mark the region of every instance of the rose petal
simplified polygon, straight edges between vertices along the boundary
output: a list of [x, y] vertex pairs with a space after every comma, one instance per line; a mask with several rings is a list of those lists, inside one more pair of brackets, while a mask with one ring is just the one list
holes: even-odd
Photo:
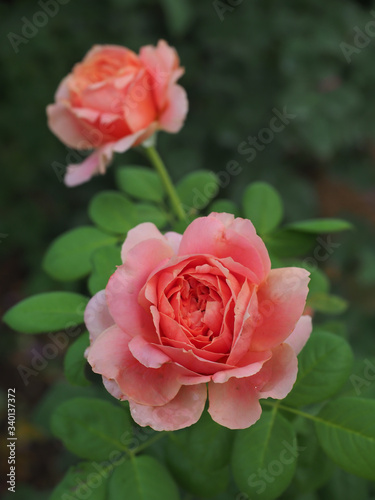
[[151, 239], [158, 239], [164, 243], [165, 239], [164, 237], [153, 223], [145, 222], [147, 223], [142, 223], [133, 228], [129, 231], [125, 240], [122, 246], [121, 253], [122, 262], [125, 262], [128, 252], [135, 246], [143, 241]]
[[74, 164], [68, 165], [65, 175], [64, 180], [65, 185], [69, 187], [74, 187], [88, 181], [90, 179], [96, 174], [99, 173], [100, 159], [100, 152], [98, 151], [93, 153], [85, 159], [82, 163], [78, 164]]
[[285, 343], [289, 344], [293, 349], [297, 355], [298, 355], [306, 343], [310, 336], [312, 329], [312, 319], [310, 316], [304, 315], [298, 321], [293, 331], [285, 341]]
[[52, 132], [66, 145], [75, 149], [91, 149], [91, 147], [88, 143], [86, 135], [86, 130], [72, 112], [68, 104], [64, 104], [59, 102], [58, 103], [47, 106], [48, 125]]
[[84, 320], [87, 328], [90, 334], [90, 342], [92, 342], [105, 330], [114, 324], [114, 320], [110, 314], [106, 300], [105, 290], [100, 291], [92, 297], [86, 307], [84, 315]]
[[142, 333], [146, 339], [155, 339], [156, 334], [151, 314], [150, 312], [145, 310], [139, 303], [138, 298], [140, 291], [146, 282], [150, 272], [156, 268], [162, 262], [171, 257], [173, 253], [167, 242], [159, 239], [150, 239], [137, 244], [127, 254], [125, 263], [117, 268], [115, 272], [111, 277], [106, 288], [107, 301], [110, 312], [116, 323], [125, 331], [131, 335], [135, 336]]
[[176, 396], [181, 386], [178, 377], [177, 367], [169, 363], [157, 369], [147, 368], [136, 360], [130, 351], [128, 345], [132, 338], [115, 325], [108, 329], [99, 336], [89, 348], [88, 360], [94, 372], [99, 373], [109, 379], [115, 380], [121, 392], [127, 397], [140, 404], [156, 406], [164, 405]]
[[122, 393], [116, 381], [111, 379], [112, 380], [110, 380], [103, 376], [102, 378], [103, 382], [103, 384], [106, 389], [111, 395], [117, 399], [122, 400], [126, 400], [127, 398]]
[[163, 406], [154, 407], [148, 406], [143, 406], [130, 401], [130, 409], [133, 419], [141, 426], [149, 426], [158, 431], [171, 431], [181, 429], [190, 426], [198, 421], [204, 409], [205, 403], [207, 396], [207, 392], [205, 384], [194, 386], [183, 386], [175, 398], [167, 404]]
[[178, 85], [172, 85], [168, 92], [167, 105], [159, 120], [160, 128], [171, 133], [177, 133], [182, 127], [188, 111], [188, 101], [185, 89]]
[[213, 382], [218, 383], [224, 383], [228, 380], [233, 377], [240, 378], [248, 377], [253, 375], [259, 372], [266, 361], [270, 359], [272, 355], [272, 351], [266, 351], [264, 352], [257, 352], [249, 353], [246, 357], [246, 365], [244, 366], [217, 372], [212, 377]]
[[225, 383], [218, 383], [210, 382], [208, 387], [209, 395], [209, 412], [213, 420], [222, 425], [231, 429], [242, 429], [247, 428], [255, 423], [261, 416], [261, 408], [258, 395], [252, 384], [250, 378], [231, 378]]
[[176, 255], [177, 255], [180, 244], [183, 235], [172, 231], [169, 232], [165, 233], [165, 237]]
[[229, 224], [227, 220], [217, 216], [222, 214], [214, 214], [207, 217], [202, 217], [195, 220], [189, 225], [183, 235], [179, 250], [179, 255], [202, 254], [208, 254], [220, 258], [220, 259], [230, 257], [236, 262], [243, 265], [255, 273], [256, 282], [260, 283], [268, 273], [269, 261], [268, 253], [261, 239], [256, 235], [255, 230], [250, 222], [244, 226], [247, 231], [242, 234], [233, 229], [231, 224], [228, 226], [223, 223]]
[[171, 361], [171, 359], [159, 349], [154, 345], [150, 345], [142, 336], [138, 335], [132, 339], [129, 343], [129, 349], [133, 355], [140, 363], [149, 368], [159, 368], [167, 362]]
[[270, 397], [276, 399], [283, 399], [291, 390], [295, 382], [297, 376], [298, 366], [297, 358], [295, 352], [288, 344], [284, 343], [273, 350], [272, 358], [264, 364], [262, 371], [250, 378], [259, 391], [259, 398], [266, 398]]
[[265, 350], [273, 347], [283, 342], [292, 332], [303, 313], [306, 301], [308, 291], [309, 273], [305, 269], [292, 267], [271, 270], [266, 281], [258, 288], [258, 321], [252, 337], [251, 346], [253, 350]]

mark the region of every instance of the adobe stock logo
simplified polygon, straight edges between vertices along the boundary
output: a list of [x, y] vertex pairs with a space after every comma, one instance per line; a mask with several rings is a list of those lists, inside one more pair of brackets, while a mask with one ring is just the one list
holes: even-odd
[[295, 119], [297, 115], [288, 112], [285, 105], [281, 113], [277, 108], [273, 108], [272, 111], [274, 116], [270, 119], [269, 127], [263, 128], [259, 131], [257, 136], [248, 136], [247, 140], [240, 143], [237, 150], [240, 155], [249, 155], [246, 159], [247, 162], [252, 162], [256, 157], [258, 152], [262, 152], [268, 144], [270, 144], [273, 140], [275, 135], [283, 131], [290, 122], [291, 120]]
[[60, 10], [60, 5], [65, 5], [71, 1], [69, 0], [39, 0], [38, 5], [43, 10], [39, 10], [34, 13], [31, 19], [28, 19], [25, 15], [21, 19], [22, 23], [21, 32], [22, 35], [12, 32], [7, 33], [7, 37], [16, 55], [20, 50], [20, 45], [22, 44], [26, 45], [33, 38], [38, 34], [39, 30], [47, 25], [50, 19], [56, 16]]
[[[358, 54], [371, 43], [371, 39], [375, 37], [375, 20], [371, 20], [366, 23], [363, 30], [357, 26], [353, 27], [354, 34], [353, 41], [353, 45], [345, 42], [341, 42], [339, 46], [347, 62], [347, 63], [351, 63], [353, 54]], [[375, 11], [373, 9], [369, 14], [375, 19]]]

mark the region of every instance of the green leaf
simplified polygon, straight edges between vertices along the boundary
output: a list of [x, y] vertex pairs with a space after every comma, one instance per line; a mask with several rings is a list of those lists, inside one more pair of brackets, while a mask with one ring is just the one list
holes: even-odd
[[223, 212], [232, 214], [236, 216], [239, 216], [239, 210], [236, 204], [230, 200], [224, 199], [218, 199], [213, 202], [210, 207], [210, 212], [214, 212], [221, 213]]
[[375, 480], [375, 427], [374, 423], [375, 407], [375, 400], [353, 398], [341, 398], [326, 405], [318, 415], [315, 425], [320, 444], [329, 457], [347, 472], [371, 480]]
[[310, 294], [307, 300], [307, 305], [316, 311], [329, 314], [341, 314], [347, 309], [348, 305], [347, 301], [340, 297], [321, 292]]
[[210, 497], [226, 490], [229, 482], [229, 470], [228, 465], [234, 432], [215, 423], [206, 412], [202, 416], [198, 423], [176, 434], [170, 434], [167, 449], [167, 463], [172, 473], [176, 479], [185, 489], [198, 496]]
[[160, 202], [165, 198], [165, 192], [163, 184], [156, 172], [148, 168], [140, 166], [127, 166], [116, 169], [116, 181], [119, 188], [129, 195], [137, 199], [149, 201]]
[[91, 462], [83, 462], [70, 468], [62, 480], [54, 490], [49, 500], [76, 500], [86, 498], [90, 498], [90, 500], [106, 500], [107, 494], [108, 479], [110, 474], [107, 470], [98, 464], [94, 464]]
[[72, 385], [85, 386], [91, 385], [85, 376], [84, 370], [87, 362], [84, 356], [84, 352], [89, 345], [89, 336], [88, 332], [85, 332], [70, 345], [65, 355], [64, 362], [64, 372], [67, 379]]
[[85, 226], [66, 232], [55, 240], [48, 249], [43, 262], [43, 269], [52, 277], [61, 281], [72, 281], [86, 276], [91, 270], [91, 254], [98, 248], [116, 243], [116, 238], [105, 233], [91, 226]]
[[311, 250], [315, 242], [315, 238], [314, 235], [289, 231], [282, 229], [264, 237], [264, 240], [269, 251], [279, 258], [291, 258], [298, 257], [305, 254]]
[[117, 467], [114, 472], [109, 484], [108, 500], [118, 500], [123, 497], [127, 500], [179, 500], [179, 495], [177, 487], [165, 467], [150, 456], [143, 455], [137, 456]]
[[67, 449], [82, 458], [94, 460], [103, 460], [109, 457], [113, 451], [125, 451], [126, 447], [122, 444], [129, 436], [131, 432], [131, 427], [130, 418], [127, 412], [120, 408], [100, 399], [90, 398], [75, 398], [67, 401], [58, 407], [52, 416], [51, 423], [51, 430], [56, 437], [62, 440]]
[[217, 177], [213, 172], [206, 170], [198, 170], [189, 174], [185, 177], [177, 184], [176, 189], [182, 203], [185, 209], [188, 213], [196, 213], [207, 206], [213, 198], [215, 198], [219, 190], [219, 181]]
[[[297, 467], [295, 475], [291, 484], [290, 490], [296, 493], [295, 497], [299, 499], [302, 494], [316, 490], [321, 487], [329, 480], [333, 473], [335, 467], [332, 461], [329, 459], [320, 446], [318, 441], [311, 421], [303, 420], [304, 432], [298, 434], [298, 445], [304, 449], [298, 459]], [[288, 494], [289, 490], [285, 494], [289, 498]]]
[[245, 216], [247, 218], [254, 224], [258, 234], [263, 235], [272, 232], [281, 222], [283, 215], [283, 206], [282, 201], [277, 191], [270, 185], [264, 182], [256, 182], [249, 185], [245, 191], [242, 202]]
[[290, 230], [315, 234], [329, 233], [338, 232], [346, 230], [353, 229], [353, 225], [346, 221], [341, 219], [327, 218], [320, 219], [314, 219], [303, 221], [296, 222], [289, 224], [285, 227]]
[[113, 191], [104, 191], [95, 196], [92, 200], [89, 206], [89, 215], [92, 221], [101, 228], [106, 231], [118, 234], [126, 234], [135, 224], [136, 210], [133, 203], [120, 193]]
[[115, 272], [117, 266], [122, 264], [121, 257], [121, 248], [117, 246], [107, 246], [96, 250], [92, 255], [92, 265], [93, 271], [89, 278], [88, 283], [89, 290], [92, 295], [105, 288], [111, 275]]
[[41, 333], [62, 330], [75, 324], [79, 324], [83, 322], [83, 314], [89, 299], [82, 295], [70, 292], [50, 292], [36, 295], [22, 301], [7, 311], [3, 318], [4, 322], [13, 329], [23, 333]]
[[252, 426], [247, 429], [238, 431], [235, 440], [231, 459], [234, 478], [238, 487], [251, 498], [256, 498], [260, 500], [276, 500], [288, 486], [291, 481], [295, 471], [298, 453], [296, 437], [293, 427], [285, 418], [278, 414], [276, 409], [270, 412], [263, 411], [261, 418]]
[[153, 223], [160, 229], [164, 228], [168, 222], [168, 216], [165, 211], [158, 207], [150, 203], [139, 203], [135, 205], [136, 213], [136, 225], [145, 222], [149, 222]]
[[318, 330], [314, 330], [310, 338], [298, 357], [298, 375], [294, 387], [284, 401], [287, 404], [298, 407], [320, 402], [334, 395], [345, 383], [351, 371], [353, 364], [353, 355], [349, 344], [342, 338], [328, 332]]
[[370, 500], [371, 498], [370, 493], [371, 485], [362, 479], [346, 472], [336, 466], [332, 477], [328, 483], [319, 491], [319, 496], [317, 500]]

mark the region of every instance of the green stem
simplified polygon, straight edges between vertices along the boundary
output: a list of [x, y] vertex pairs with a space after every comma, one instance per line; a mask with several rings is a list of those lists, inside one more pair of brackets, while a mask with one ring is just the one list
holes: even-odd
[[159, 433], [155, 435], [144, 443], [140, 445], [132, 450], [132, 454], [135, 455], [141, 451], [142, 451], [148, 447], [152, 444], [163, 438], [167, 435], [167, 432], [159, 432]]
[[262, 404], [275, 408], [275, 407], [280, 409], [303, 417], [317, 422], [318, 421], [324, 421], [318, 417], [315, 416], [303, 411], [289, 407], [279, 403], [280, 402], [276, 403], [266, 401], [262, 401]]
[[165, 165], [155, 147], [150, 146], [148, 147], [144, 147], [144, 151], [146, 152], [147, 156], [159, 175], [167, 192], [171, 202], [172, 207], [175, 213], [179, 220], [186, 221], [186, 214], [184, 210], [181, 202], [174, 186], [169, 175]]

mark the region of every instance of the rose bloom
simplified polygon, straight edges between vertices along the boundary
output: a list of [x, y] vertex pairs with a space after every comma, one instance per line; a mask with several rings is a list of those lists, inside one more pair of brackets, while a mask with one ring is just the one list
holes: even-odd
[[214, 213], [193, 221], [182, 235], [172, 232], [162, 235], [152, 223], [144, 223], [130, 230], [122, 248], [122, 263], [111, 277], [105, 290], [99, 292], [90, 301], [85, 312], [85, 321], [90, 334], [90, 345], [86, 354], [93, 371], [102, 375], [105, 387], [116, 398], [129, 401], [132, 417], [140, 426], [150, 426], [156, 430], [175, 430], [189, 426], [198, 421], [204, 409], [208, 393], [210, 416], [219, 424], [233, 429], [249, 427], [261, 417], [260, 398], [282, 399], [291, 391], [297, 375], [297, 355], [311, 334], [311, 317], [303, 315], [308, 289], [309, 273], [304, 269], [292, 267], [271, 270], [269, 255], [262, 240], [257, 234], [251, 222], [225, 213]]
[[47, 107], [48, 122], [51, 130], [64, 144], [74, 149], [95, 150], [81, 164], [68, 166], [65, 182], [68, 186], [74, 186], [87, 181], [95, 174], [104, 173], [112, 158], [114, 152], [123, 152], [133, 146], [139, 145], [159, 129], [174, 133], [180, 131], [187, 113], [188, 105], [185, 89], [175, 83], [185, 71], [179, 65], [179, 59], [176, 51], [161, 39], [156, 47], [148, 46], [141, 48], [139, 56], [127, 48], [113, 45], [94, 46], [80, 63], [76, 64], [72, 72], [60, 83], [55, 96], [55, 103]]

